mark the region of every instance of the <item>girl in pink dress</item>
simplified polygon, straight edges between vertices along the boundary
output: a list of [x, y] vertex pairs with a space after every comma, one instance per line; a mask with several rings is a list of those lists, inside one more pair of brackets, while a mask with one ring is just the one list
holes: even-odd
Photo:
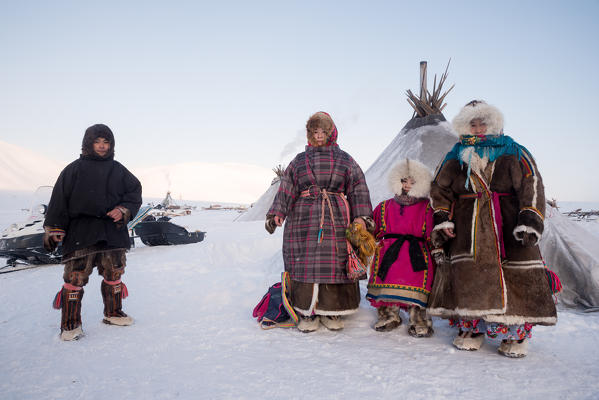
[[400, 307], [409, 313], [408, 333], [415, 337], [428, 337], [433, 334], [432, 321], [425, 313], [434, 276], [434, 267], [428, 244], [433, 226], [432, 212], [428, 196], [432, 179], [432, 175], [426, 166], [415, 160], [406, 159], [395, 166], [389, 174], [389, 185], [395, 196], [379, 204], [374, 211], [375, 237], [379, 243], [370, 270], [367, 298], [373, 307], [377, 308], [378, 320], [374, 326], [376, 331], [389, 331], [399, 326], [402, 322], [399, 312]]

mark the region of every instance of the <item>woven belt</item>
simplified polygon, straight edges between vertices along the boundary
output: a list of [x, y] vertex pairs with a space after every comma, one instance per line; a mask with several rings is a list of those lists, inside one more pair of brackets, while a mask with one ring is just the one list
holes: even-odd
[[[349, 219], [349, 209], [347, 201], [343, 193], [341, 192], [330, 192], [325, 189], [320, 189], [315, 186], [312, 186], [307, 189], [301, 192], [301, 197], [306, 198], [312, 197], [316, 198], [316, 196], [320, 195], [322, 200], [321, 201], [321, 212], [319, 229], [318, 236], [318, 243], [321, 243], [323, 239], [323, 231], [325, 212], [325, 203], [328, 209], [331, 219], [333, 226], [335, 225], [335, 220], [331, 202], [330, 196], [334, 195], [339, 196], [343, 199], [347, 209], [348, 213], [348, 221]], [[319, 194], [313, 194], [312, 189], [317, 189]]]

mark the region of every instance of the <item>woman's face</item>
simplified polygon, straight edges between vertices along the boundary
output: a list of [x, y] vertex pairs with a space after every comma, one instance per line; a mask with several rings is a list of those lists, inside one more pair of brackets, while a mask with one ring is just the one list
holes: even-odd
[[93, 149], [96, 154], [102, 157], [106, 156], [110, 149], [110, 143], [107, 139], [100, 137], [96, 139], [95, 138], [93, 145]]
[[470, 133], [473, 135], [479, 135], [486, 134], [487, 130], [487, 126], [485, 122], [480, 119], [475, 119], [470, 122]]
[[402, 187], [403, 191], [408, 192], [413, 188], [411, 187], [415, 184], [415, 180], [410, 177], [406, 178], [401, 180], [402, 184]]
[[324, 146], [327, 138], [325, 133], [323, 129], [322, 128], [318, 128], [313, 131], [313, 137], [318, 146]]

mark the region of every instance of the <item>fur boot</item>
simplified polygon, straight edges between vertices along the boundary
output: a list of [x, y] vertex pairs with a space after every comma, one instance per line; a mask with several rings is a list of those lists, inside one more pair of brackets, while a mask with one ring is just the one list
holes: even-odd
[[470, 331], [464, 331], [460, 330], [453, 342], [453, 345], [460, 350], [473, 351], [480, 349], [484, 340], [484, 333], [473, 333]]
[[319, 316], [315, 315], [308, 317], [304, 316], [300, 316], [300, 318], [297, 327], [299, 331], [306, 333], [313, 332], [317, 330], [319, 325]]
[[320, 316], [320, 322], [329, 330], [335, 331], [344, 329], [344, 323], [341, 317], [342, 316], [335, 315], [333, 316]]
[[432, 319], [426, 313], [426, 309], [415, 306], [411, 306], [409, 309], [409, 321], [408, 334], [414, 337], [430, 337], [434, 332], [432, 325]]
[[401, 325], [402, 321], [399, 315], [399, 308], [396, 306], [382, 306], [377, 308], [378, 320], [373, 327], [377, 331], [389, 331], [394, 329]]
[[123, 296], [126, 297], [126, 286], [119, 281], [109, 283], [105, 280], [102, 280], [101, 289], [104, 305], [104, 317], [103, 322], [107, 324], [123, 326], [133, 325], [133, 319], [122, 311], [122, 300]]
[[528, 342], [525, 338], [520, 340], [503, 340], [498, 348], [498, 352], [503, 355], [507, 357], [514, 358], [521, 358], [527, 356], [527, 348]]
[[63, 287], [55, 298], [54, 307], [62, 309], [61, 324], [61, 332], [60, 336], [61, 340], [68, 341], [76, 340], [83, 336], [81, 316], [81, 309], [82, 299], [84, 292], [83, 288], [74, 286], [69, 284], [64, 285], [69, 287]]

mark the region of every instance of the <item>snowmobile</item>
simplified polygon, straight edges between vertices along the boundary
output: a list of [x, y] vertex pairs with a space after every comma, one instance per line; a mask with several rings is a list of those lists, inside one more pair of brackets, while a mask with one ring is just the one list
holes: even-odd
[[24, 269], [18, 267], [18, 264], [25, 265], [52, 264], [60, 263], [61, 257], [61, 245], [53, 252], [49, 252], [43, 248], [43, 242], [44, 231], [43, 224], [47, 207], [52, 191], [52, 186], [42, 186], [37, 189], [33, 196], [33, 200], [28, 217], [25, 221], [12, 224], [0, 233], [0, 257], [6, 257], [6, 266], [0, 268], [1, 273]]
[[201, 242], [205, 237], [205, 232], [200, 231], [190, 232], [183, 227], [170, 222], [170, 217], [163, 216], [157, 219], [152, 215], [148, 213], [141, 222], [135, 224], [132, 228], [136, 234], [146, 246], [173, 245], [196, 243]]

